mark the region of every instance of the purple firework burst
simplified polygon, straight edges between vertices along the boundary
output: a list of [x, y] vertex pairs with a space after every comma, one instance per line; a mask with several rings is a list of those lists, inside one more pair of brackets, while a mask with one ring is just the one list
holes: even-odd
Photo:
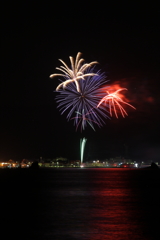
[[93, 125], [97, 125], [100, 127], [105, 124], [105, 119], [110, 117], [107, 110], [105, 106], [101, 106], [100, 108], [96, 108], [99, 102], [106, 94], [106, 87], [107, 86], [103, 87], [106, 82], [106, 74], [100, 71], [96, 71], [94, 67], [91, 68], [86, 71], [89, 72], [95, 72], [95, 75], [91, 76], [88, 76], [84, 79], [80, 79], [79, 82], [80, 91], [78, 91], [74, 82], [72, 82], [65, 87], [64, 89], [60, 89], [56, 92], [58, 93], [56, 97], [57, 106], [62, 115], [63, 114], [66, 113], [67, 120], [73, 120], [76, 128], [81, 127], [81, 131], [85, 129], [87, 125], [91, 126], [95, 130]]

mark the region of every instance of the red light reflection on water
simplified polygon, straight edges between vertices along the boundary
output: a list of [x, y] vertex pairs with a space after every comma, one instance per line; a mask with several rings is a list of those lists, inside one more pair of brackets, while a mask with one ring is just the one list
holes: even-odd
[[92, 219], [92, 233], [90, 239], [95, 240], [102, 239], [113, 240], [144, 239], [140, 228], [136, 222], [136, 218], [138, 214], [138, 211], [135, 206], [134, 198], [133, 194], [127, 185], [125, 172], [129, 170], [125, 168], [126, 169], [107, 169], [105, 178], [104, 176], [104, 169], [102, 169], [103, 173], [98, 169], [96, 173], [96, 179], [99, 179], [99, 181], [94, 189], [94, 193], [92, 193], [94, 200], [94, 204], [91, 215]]

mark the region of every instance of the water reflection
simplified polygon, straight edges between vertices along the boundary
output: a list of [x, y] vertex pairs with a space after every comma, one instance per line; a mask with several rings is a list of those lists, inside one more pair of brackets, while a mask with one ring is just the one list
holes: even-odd
[[[60, 170], [42, 170], [36, 172], [20, 171], [19, 175], [10, 175], [11, 177], [6, 176], [6, 186], [10, 194], [6, 200], [12, 198], [14, 208], [9, 209], [9, 216], [16, 216], [18, 220], [14, 221], [11, 217], [8, 220], [8, 225], [11, 225], [16, 233], [15, 236], [20, 234], [17, 227], [25, 232], [23, 239], [40, 239], [47, 240], [51, 239], [60, 240], [126, 240], [136, 240], [140, 239], [147, 240], [158, 239], [158, 233], [159, 225], [157, 220], [158, 216], [159, 198], [159, 179], [157, 175], [132, 169], [62, 169]], [[20, 178], [23, 183], [23, 188], [17, 184]], [[11, 183], [11, 179], [13, 185], [18, 187], [13, 189]], [[23, 211], [19, 211], [16, 209], [23, 209]]]
[[135, 201], [135, 197], [133, 193], [129, 188], [127, 184], [126, 179], [125, 170], [119, 169], [118, 170], [112, 169], [106, 171], [106, 177], [105, 174], [105, 169], [95, 172], [96, 176], [96, 181], [94, 187], [94, 191], [92, 192], [94, 200], [92, 205], [91, 218], [92, 216], [91, 226], [92, 230], [91, 239], [95, 240], [102, 239], [108, 239], [106, 240], [115, 239], [119, 240], [121, 239], [125, 240], [126, 239], [144, 239], [143, 233], [139, 225], [138, 217], [139, 213], [139, 209], [136, 208]]
[[[152, 239], [144, 236], [143, 229], [143, 214], [138, 204], [139, 200], [139, 197], [136, 192], [131, 189], [128, 183], [130, 180], [128, 175], [129, 173], [127, 169], [96, 169], [88, 170], [84, 169], [80, 174], [75, 172], [75, 176], [73, 173], [69, 177], [65, 178], [65, 182], [57, 182], [57, 187], [52, 193], [52, 197], [51, 201], [55, 203], [52, 205], [50, 201], [49, 205], [54, 207], [50, 210], [53, 218], [53, 211], [56, 221], [52, 222], [52, 228], [57, 236], [69, 236], [75, 239], [89, 239], [93, 240], [104, 239], [110, 240], [147, 239]], [[63, 233], [59, 231], [63, 228]], [[55, 210], [55, 205], [56, 207], [56, 213]]]

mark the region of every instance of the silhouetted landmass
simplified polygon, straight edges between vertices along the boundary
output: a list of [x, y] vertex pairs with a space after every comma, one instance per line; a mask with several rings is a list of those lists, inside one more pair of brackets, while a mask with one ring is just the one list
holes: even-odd
[[151, 167], [152, 169], [156, 169], [160, 170], [160, 169], [157, 164], [156, 164], [153, 162], [152, 161]]
[[139, 168], [139, 170], [151, 170], [152, 173], [152, 169], [154, 173], [155, 171], [153, 170], [157, 170], [160, 171], [160, 169], [158, 165], [156, 163], [152, 162], [150, 166], [142, 168]]
[[35, 161], [35, 163], [34, 161], [30, 167], [30, 169], [39, 169], [39, 166], [37, 161]]

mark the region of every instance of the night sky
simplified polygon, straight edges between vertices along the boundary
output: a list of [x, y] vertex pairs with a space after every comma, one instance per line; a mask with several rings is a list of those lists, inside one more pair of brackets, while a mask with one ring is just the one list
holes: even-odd
[[[61, 2], [48, 5], [47, 3], [35, 5], [24, 0], [20, 5], [14, 3], [2, 6], [1, 49], [1, 73], [0, 94], [1, 98], [0, 105], [0, 160], [20, 160], [24, 158], [53, 158], [61, 156], [70, 159], [79, 159], [79, 146], [80, 138], [87, 137], [85, 159], [103, 159], [113, 157], [124, 157], [136, 160], [145, 160], [160, 161], [160, 139], [159, 135], [160, 109], [160, 97], [159, 92], [160, 80], [160, 11], [157, 5], [140, 6], [135, 4], [109, 6], [103, 1], [87, 1], [83, 3], [77, 0], [73, 4]], [[128, 89], [125, 95], [132, 105], [136, 106], [136, 111], [130, 108], [126, 108], [129, 115], [125, 118], [120, 117], [106, 120], [106, 125], [101, 128], [96, 127], [96, 133], [89, 127], [81, 133], [76, 131], [72, 121], [66, 121], [66, 115], [60, 115], [55, 99], [55, 89], [59, 82], [57, 78], [50, 79], [48, 75], [58, 72], [55, 68], [60, 66], [59, 58], [69, 64], [69, 56], [75, 57], [78, 52], [82, 52], [85, 62], [98, 61], [101, 69], [105, 71], [110, 85], [117, 84]]]

